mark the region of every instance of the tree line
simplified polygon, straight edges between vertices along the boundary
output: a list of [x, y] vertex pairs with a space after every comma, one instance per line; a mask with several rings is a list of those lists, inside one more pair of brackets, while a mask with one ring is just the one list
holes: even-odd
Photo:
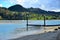
[[27, 18], [27, 13], [28, 15], [28, 19], [31, 20], [43, 20], [44, 18], [43, 14], [44, 15], [45, 15], [46, 20], [59, 19], [60, 19], [60, 15], [52, 15], [44, 14], [40, 13], [40, 14], [32, 12], [22, 12], [10, 11], [7, 9], [1, 9], [0, 7], [0, 20], [26, 20]]

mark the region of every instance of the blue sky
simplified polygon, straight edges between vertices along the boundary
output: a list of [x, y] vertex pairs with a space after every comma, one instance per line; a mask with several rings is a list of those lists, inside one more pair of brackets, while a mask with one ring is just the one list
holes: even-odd
[[30, 8], [28, 7], [40, 8], [44, 10], [45, 10], [49, 11], [47, 10], [52, 11], [56, 11], [56, 12], [60, 11], [60, 0], [0, 0], [0, 6], [4, 7], [8, 7], [7, 8], [13, 5], [18, 4], [23, 5], [21, 6], [28, 8], [26, 7]]

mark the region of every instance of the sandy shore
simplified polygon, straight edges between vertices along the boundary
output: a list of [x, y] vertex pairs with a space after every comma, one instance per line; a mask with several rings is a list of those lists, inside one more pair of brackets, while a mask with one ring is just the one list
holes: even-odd
[[54, 33], [50, 32], [47, 32], [49, 33], [38, 34], [27, 36], [22, 37], [14, 39], [10, 39], [13, 40], [56, 40], [56, 34], [58, 33], [52, 32]]
[[[15, 35], [15, 37], [13, 36], [14, 37], [8, 40], [57, 40], [57, 36], [59, 32], [57, 29], [57, 31], [53, 30], [59, 27], [45, 27], [45, 30], [41, 31], [39, 30], [29, 31], [24, 33], [18, 34], [20, 35]], [[39, 31], [40, 31], [40, 32], [39, 33]], [[22, 35], [23, 35], [23, 36], [22, 37]]]

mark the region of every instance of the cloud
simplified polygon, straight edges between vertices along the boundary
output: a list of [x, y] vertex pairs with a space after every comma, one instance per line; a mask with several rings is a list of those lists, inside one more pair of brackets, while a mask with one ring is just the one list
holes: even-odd
[[46, 0], [42, 1], [40, 0], [40, 6], [41, 4], [40, 8], [48, 11], [54, 11], [58, 12], [59, 11], [60, 13], [60, 0]]
[[5, 0], [8, 2], [12, 4], [16, 2], [13, 0]]
[[[56, 10], [58, 11], [60, 8], [60, 0], [8, 0], [8, 2], [12, 4], [18, 4], [22, 5], [22, 6], [27, 8], [28, 7], [38, 7], [44, 10], [49, 10], [47, 11]], [[6, 1], [7, 1], [7, 0], [6, 0]]]
[[20, 4], [21, 5], [25, 4], [25, 0], [16, 0], [16, 3], [14, 4]]
[[24, 0], [15, 0], [19, 3], [24, 3], [26, 1]]
[[0, 4], [0, 7], [2, 7], [2, 4]]
[[60, 12], [60, 7], [59, 10], [56, 6], [56, 8], [54, 7], [50, 8], [45, 6], [46, 5], [41, 4], [43, 5], [40, 5], [40, 9], [46, 10], [47, 11], [51, 11]]
[[42, 9], [45, 9], [46, 8], [45, 5], [41, 4], [43, 5], [40, 5], [41, 10]]
[[60, 12], [60, 9], [56, 9], [58, 10], [52, 10], [50, 11]]
[[25, 7], [31, 7], [36, 5], [34, 4], [37, 4], [39, 0], [8, 0], [9, 3], [14, 4], [19, 4]]

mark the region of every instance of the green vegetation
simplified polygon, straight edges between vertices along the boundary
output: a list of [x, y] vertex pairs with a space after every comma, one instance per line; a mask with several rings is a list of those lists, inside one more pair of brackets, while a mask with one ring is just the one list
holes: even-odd
[[[17, 12], [13, 11], [15, 12], [11, 11], [2, 9], [1, 11], [0, 9], [0, 20], [26, 20], [26, 16], [27, 12]], [[34, 13], [32, 12], [28, 12], [28, 19], [31, 20], [43, 20], [44, 18], [43, 14]], [[56, 19], [60, 19], [60, 15], [45, 15], [46, 19], [47, 20]]]
[[43, 14], [44, 16], [45, 14], [45, 19], [47, 20], [60, 19], [60, 12], [52, 12], [48, 11], [48, 12], [40, 9], [38, 8], [25, 8], [19, 5], [14, 5], [16, 6], [13, 6], [9, 8], [0, 7], [0, 20], [26, 20], [27, 18], [27, 13], [28, 15], [28, 19], [31, 20], [43, 20], [44, 18]]

